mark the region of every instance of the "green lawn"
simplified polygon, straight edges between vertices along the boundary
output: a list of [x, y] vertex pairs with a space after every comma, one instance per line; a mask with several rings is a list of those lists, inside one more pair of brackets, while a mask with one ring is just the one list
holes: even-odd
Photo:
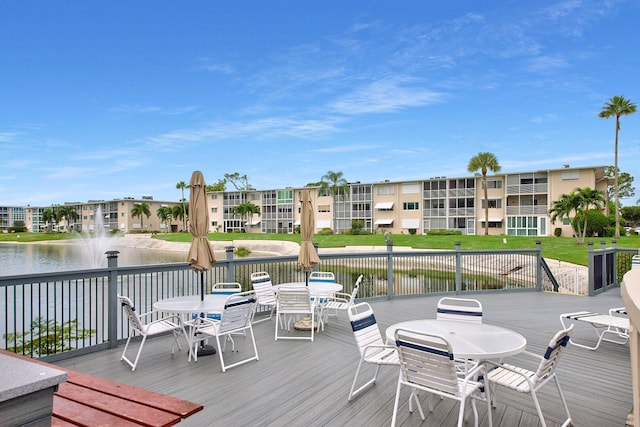
[[[511, 236], [438, 236], [406, 235], [390, 235], [394, 246], [412, 247], [418, 249], [446, 249], [451, 250], [455, 248], [454, 243], [460, 241], [462, 250], [483, 249], [528, 249], [535, 248], [535, 241], [542, 241], [543, 257], [584, 265], [588, 264], [587, 244], [579, 245], [573, 238], [541, 237]], [[387, 245], [382, 234], [353, 236], [349, 235], [316, 235], [313, 240], [322, 248], [353, 246], [383, 246]], [[213, 241], [248, 240], [279, 240], [300, 242], [300, 234], [270, 234], [210, 233], [208, 238]], [[0, 241], [16, 241], [27, 242], [72, 239], [78, 235], [62, 233], [18, 233], [16, 234], [0, 234]], [[173, 233], [169, 234], [158, 234], [154, 238], [170, 241], [181, 242], [191, 242], [192, 236], [188, 233]], [[617, 243], [618, 248], [640, 248], [640, 236], [623, 236]], [[591, 238], [586, 240], [594, 242], [594, 248], [600, 248], [601, 241], [605, 241], [607, 246], [611, 245], [612, 239]], [[502, 242], [506, 239], [506, 245]]]

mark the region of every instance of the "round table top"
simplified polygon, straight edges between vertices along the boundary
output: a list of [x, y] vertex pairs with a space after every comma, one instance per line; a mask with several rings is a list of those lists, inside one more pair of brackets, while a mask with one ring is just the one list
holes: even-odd
[[450, 343], [455, 357], [479, 360], [486, 359], [493, 359], [511, 356], [522, 352], [526, 346], [526, 339], [521, 335], [513, 331], [499, 326], [481, 323], [447, 320], [425, 319], [401, 322], [391, 326], [385, 331], [388, 342], [395, 342], [395, 331], [400, 328], [439, 335], [443, 337]]
[[[343, 285], [337, 283], [329, 282], [310, 282], [308, 286], [311, 295], [325, 295], [333, 293], [343, 291]], [[287, 283], [284, 283], [272, 286], [276, 293], [280, 288], [285, 287], [305, 287], [307, 283], [303, 282], [291, 282]]]
[[226, 300], [229, 298], [229, 295], [223, 294], [218, 295], [214, 294], [208, 294], [204, 296], [204, 300], [201, 299], [200, 295], [196, 295], [176, 297], [160, 300], [153, 304], [154, 309], [159, 311], [171, 313], [219, 313], [223, 311]]

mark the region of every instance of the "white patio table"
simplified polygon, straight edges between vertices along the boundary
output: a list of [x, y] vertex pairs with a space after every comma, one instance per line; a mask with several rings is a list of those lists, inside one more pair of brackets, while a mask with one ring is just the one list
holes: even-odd
[[[155, 310], [167, 313], [174, 313], [194, 315], [215, 313], [219, 314], [223, 312], [225, 303], [229, 296], [225, 294], [206, 294], [203, 299], [198, 295], [175, 297], [156, 301], [153, 305]], [[209, 355], [215, 354], [216, 350], [211, 346], [203, 346], [198, 351], [198, 356]], [[189, 354], [192, 350], [192, 344], [194, 329], [192, 322], [189, 322], [189, 333], [187, 338], [189, 341]]]
[[386, 338], [389, 343], [395, 343], [395, 331], [400, 328], [412, 330], [419, 332], [441, 335], [449, 342], [456, 358], [479, 360], [497, 359], [514, 355], [524, 351], [526, 344], [526, 339], [521, 335], [513, 331], [499, 326], [483, 323], [476, 323], [448, 320], [424, 319], [401, 322], [388, 327], [386, 331]]

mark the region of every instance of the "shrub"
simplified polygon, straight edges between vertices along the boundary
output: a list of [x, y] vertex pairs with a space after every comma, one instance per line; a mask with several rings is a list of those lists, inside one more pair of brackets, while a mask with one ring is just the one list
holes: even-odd
[[326, 227], [322, 229], [316, 234], [323, 235], [333, 235], [333, 230], [330, 228]]
[[416, 235], [417, 229], [413, 228], [409, 228], [411, 229], [408, 229], [410, 235]]
[[456, 235], [462, 235], [462, 233], [460, 230], [440, 229], [436, 229], [432, 230], [428, 230], [427, 235], [439, 236]]
[[562, 233], [562, 229], [560, 227], [556, 227], [554, 230], [554, 235], [557, 237], [561, 237]]
[[241, 246], [234, 250], [234, 254], [239, 257], [246, 257], [250, 255], [252, 253], [251, 252], [247, 247]]
[[75, 349], [70, 343], [74, 341], [85, 339], [92, 336], [97, 332], [93, 329], [79, 329], [77, 325], [77, 320], [70, 320], [61, 325], [52, 320], [47, 320], [42, 317], [39, 317], [32, 321], [30, 329], [23, 333], [13, 333], [3, 334], [3, 338], [10, 343], [15, 343], [14, 347], [9, 345], [6, 349], [16, 353], [26, 355], [43, 356], [50, 355]]

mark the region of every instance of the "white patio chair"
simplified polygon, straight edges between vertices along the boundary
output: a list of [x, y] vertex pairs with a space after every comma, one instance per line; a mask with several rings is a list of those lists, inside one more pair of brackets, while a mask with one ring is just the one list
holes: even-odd
[[[228, 369], [245, 363], [254, 360], [258, 360], [258, 354], [254, 335], [251, 322], [256, 302], [256, 298], [254, 290], [241, 293], [230, 295], [226, 302], [220, 320], [213, 320], [206, 317], [202, 317], [198, 318], [195, 324], [194, 335], [189, 360], [192, 358], [197, 362], [197, 348], [200, 341], [206, 340], [211, 337], [215, 337], [222, 370], [223, 373]], [[254, 351], [252, 356], [225, 366], [223, 354], [225, 350], [227, 340], [232, 341], [232, 351], [235, 351], [235, 344], [230, 334], [247, 332], [250, 334]], [[226, 339], [221, 343], [221, 337]]]
[[320, 313], [319, 317], [321, 326], [323, 331], [329, 316], [337, 317], [339, 311], [347, 311], [355, 302], [356, 297], [359, 290], [359, 287], [364, 276], [360, 274], [355, 284], [351, 294], [340, 292], [331, 293], [320, 299]]
[[[230, 295], [240, 293], [242, 292], [242, 284], [235, 282], [218, 282], [213, 285], [211, 290], [211, 294], [224, 295]], [[222, 317], [220, 313], [208, 313], [207, 318], [218, 320]]]
[[[452, 297], [443, 297], [438, 301], [437, 308], [436, 319], [441, 320], [451, 320], [478, 323], [482, 323], [483, 308], [481, 302], [475, 299]], [[459, 372], [463, 374], [474, 368], [477, 365], [478, 361], [467, 359], [463, 360], [458, 360], [457, 365]]]
[[439, 320], [448, 320], [465, 321], [478, 323], [482, 323], [483, 306], [478, 300], [474, 299], [451, 297], [443, 297], [438, 301], [436, 318]]
[[[526, 351], [522, 353], [539, 362], [537, 370], [530, 370], [509, 364], [486, 361], [487, 366], [496, 367], [487, 373], [487, 379], [493, 391], [498, 385], [522, 393], [530, 394], [533, 400], [542, 426], [547, 426], [545, 421], [537, 395], [538, 391], [550, 381], [554, 380], [565, 410], [567, 417], [562, 426], [572, 425], [571, 416], [563, 393], [556, 372], [559, 357], [562, 350], [569, 341], [569, 334], [573, 328], [573, 324], [567, 328], [557, 332], [551, 340], [543, 356]], [[495, 402], [496, 395], [495, 390], [492, 394]]]
[[[280, 287], [276, 297], [276, 312], [275, 335], [275, 340], [282, 339], [307, 339], [314, 340], [315, 320], [315, 299], [311, 298], [308, 287]], [[310, 325], [310, 336], [305, 336], [279, 335], [279, 330], [285, 327], [289, 332], [291, 323], [294, 318], [303, 316], [309, 317], [311, 322]]]
[[[348, 315], [358, 349], [360, 353], [360, 359], [352, 384], [348, 398], [349, 402], [355, 396], [367, 388], [375, 383], [381, 366], [395, 366], [399, 365], [398, 353], [396, 347], [392, 345], [385, 345], [372, 308], [368, 303], [364, 302], [349, 307], [348, 311]], [[363, 363], [368, 363], [376, 366], [374, 376], [356, 389], [356, 386], [359, 374], [363, 366]]]
[[[401, 329], [395, 331], [395, 337], [400, 363], [400, 371], [398, 379], [392, 422], [392, 426], [395, 426], [398, 410], [401, 390], [403, 386], [408, 386], [411, 390], [409, 410], [411, 411], [411, 398], [421, 391], [429, 392], [429, 409], [433, 412], [433, 403], [430, 397], [434, 395], [459, 401], [458, 427], [463, 426], [466, 403], [469, 399], [474, 413], [475, 426], [478, 427], [478, 414], [475, 400], [487, 401], [487, 415], [490, 427], [492, 422], [490, 391], [482, 382], [475, 380], [486, 374], [485, 367], [482, 363], [462, 377], [458, 376], [453, 352], [450, 345], [445, 338], [441, 336]], [[416, 400], [421, 419], [425, 420], [424, 412], [417, 398]]]
[[250, 277], [253, 289], [256, 292], [257, 304], [259, 306], [267, 307], [271, 310], [268, 318], [257, 321], [253, 321], [253, 323], [257, 323], [271, 319], [276, 306], [276, 297], [270, 276], [267, 272], [262, 271], [252, 273]]
[[330, 272], [316, 271], [312, 271], [309, 276], [309, 282], [316, 282], [316, 283], [320, 282], [320, 283], [324, 282], [335, 283], [335, 277], [334, 273]]
[[[135, 371], [144, 345], [148, 337], [164, 333], [171, 332], [174, 338], [171, 349], [172, 354], [174, 354], [176, 345], [180, 351], [181, 349], [179, 338], [182, 337], [189, 343], [181, 318], [177, 315], [161, 317], [154, 320], [152, 319], [158, 313], [152, 312], [138, 314], [135, 309], [131, 300], [127, 297], [122, 295], [117, 295], [129, 323], [129, 330], [128, 337], [120, 359], [126, 363]], [[134, 360], [132, 362], [126, 355], [131, 339], [136, 335], [141, 335], [142, 339], [138, 350]]]

